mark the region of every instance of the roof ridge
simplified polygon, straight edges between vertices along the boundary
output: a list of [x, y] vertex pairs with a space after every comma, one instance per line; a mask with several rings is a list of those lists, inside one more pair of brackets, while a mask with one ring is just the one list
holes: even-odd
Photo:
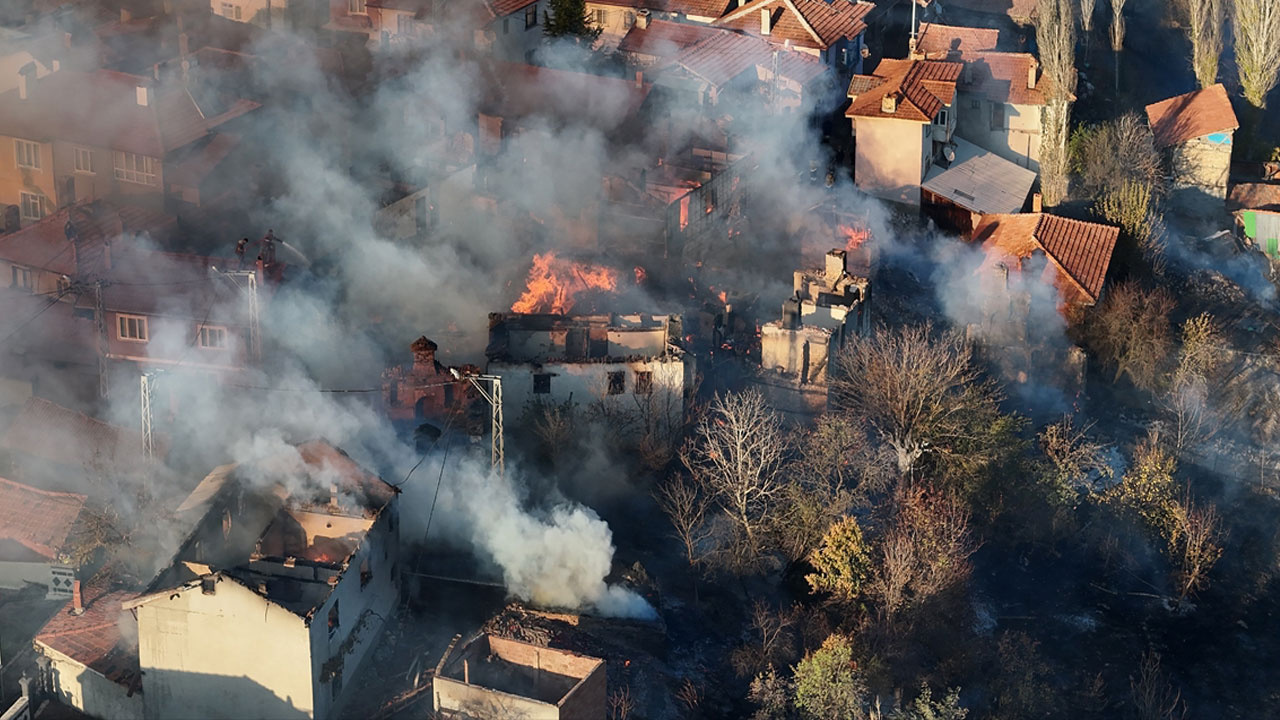
[[32, 486], [2, 477], [0, 477], [0, 483], [8, 484], [18, 489], [36, 493], [47, 496], [65, 499], [78, 499], [82, 501], [87, 501], [87, 496], [82, 494], [60, 491], [52, 491]]

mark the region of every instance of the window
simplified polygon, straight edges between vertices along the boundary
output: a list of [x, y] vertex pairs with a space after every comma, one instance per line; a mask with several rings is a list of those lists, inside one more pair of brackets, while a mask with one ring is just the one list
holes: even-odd
[[118, 336], [120, 339], [144, 342], [148, 341], [148, 322], [147, 318], [143, 316], [123, 315], [118, 315]]
[[237, 6], [234, 9], [234, 19], [239, 21], [242, 17], [242, 11], [241, 7]]
[[348, 9], [350, 14], [364, 14], [367, 12], [366, 7], [366, 0], [348, 0]]
[[970, 102], [971, 109], [977, 110], [981, 108], [980, 107], [981, 101], [977, 98], [973, 98]]
[[538, 24], [537, 7], [536, 3], [529, 6], [525, 9], [525, 28], [528, 29], [534, 27]]
[[[340, 626], [340, 621], [339, 600], [335, 599], [334, 603], [328, 614], [328, 631], [331, 639], [335, 635]], [[341, 681], [335, 678], [336, 683]]]
[[551, 374], [535, 374], [533, 377], [533, 390], [534, 394], [549, 394], [551, 390]]
[[117, 179], [140, 184], [151, 185], [158, 185], [156, 162], [152, 157], [132, 153], [114, 152], [113, 157], [114, 174]]
[[15, 154], [17, 166], [32, 169], [40, 169], [40, 147], [38, 143], [30, 142], [22, 140], [15, 140]]
[[412, 36], [415, 31], [415, 26], [414, 18], [408, 14], [397, 14], [397, 33], [401, 35]]
[[212, 349], [224, 349], [227, 345], [227, 333], [226, 328], [217, 326], [201, 325], [198, 331], [198, 343], [201, 348]]
[[234, 7], [232, 3], [223, 2], [221, 5], [221, 15], [226, 18], [233, 18], [233, 13]]
[[1004, 108], [1002, 104], [993, 103], [991, 110], [991, 122], [990, 126], [992, 131], [1003, 130], [1005, 125]]
[[936, 122], [938, 125], [945, 126], [948, 124], [948, 111], [945, 109], [941, 109], [938, 114]]
[[74, 150], [74, 168], [76, 172], [90, 174], [94, 173], [93, 153], [90, 149], [76, 147]]
[[617, 395], [622, 394], [625, 390], [625, 373], [621, 371], [608, 372], [608, 386], [607, 391], [609, 395]]
[[43, 195], [38, 195], [34, 193], [20, 192], [18, 198], [21, 205], [21, 214], [23, 220], [37, 220], [49, 214], [49, 203], [45, 200]]
[[600, 8], [593, 10], [593, 18], [594, 24], [598, 27], [604, 27], [607, 21], [607, 10]]
[[16, 265], [11, 267], [11, 288], [31, 292], [32, 288], [32, 284], [31, 271], [27, 268], [21, 267]]
[[635, 394], [640, 395], [648, 395], [652, 393], [652, 371], [637, 371], [635, 374]]

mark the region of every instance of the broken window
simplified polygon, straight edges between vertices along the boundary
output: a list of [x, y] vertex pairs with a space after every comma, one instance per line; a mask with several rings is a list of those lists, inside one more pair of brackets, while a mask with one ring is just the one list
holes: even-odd
[[608, 372], [608, 387], [607, 391], [609, 395], [617, 395], [622, 394], [625, 390], [625, 373], [621, 371]]
[[635, 394], [640, 395], [648, 395], [652, 393], [652, 383], [653, 379], [651, 371], [637, 371], [635, 375]]
[[534, 394], [549, 394], [551, 391], [551, 374], [542, 373], [533, 375], [533, 390]]
[[333, 638], [337, 631], [340, 625], [339, 602], [336, 598], [334, 603], [328, 614], [328, 629], [329, 637]]

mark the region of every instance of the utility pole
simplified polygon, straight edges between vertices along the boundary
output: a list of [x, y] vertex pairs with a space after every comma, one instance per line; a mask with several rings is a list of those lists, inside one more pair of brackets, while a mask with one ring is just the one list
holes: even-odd
[[[219, 270], [215, 267], [213, 271], [228, 279], [232, 284], [246, 292], [248, 305], [249, 343], [249, 355], [256, 364], [261, 361], [261, 342], [259, 301], [256, 271], [225, 271]], [[244, 280], [244, 286], [239, 282]]]
[[152, 405], [152, 393], [157, 372], [153, 370], [141, 373], [140, 384], [141, 420], [143, 439], [143, 450], [145, 458], [149, 460], [154, 458], [153, 414]]
[[[472, 375], [465, 376], [491, 406], [491, 469], [495, 469], [500, 477], [504, 475], [505, 469], [505, 448], [504, 437], [501, 377], [494, 375], [485, 374], [476, 376]], [[484, 386], [483, 382], [488, 382], [489, 389]]]
[[108, 357], [110, 349], [103, 293], [104, 282], [99, 278], [94, 284], [95, 319], [98, 337], [98, 357], [99, 395], [101, 399], [107, 399], [109, 394], [108, 367]]

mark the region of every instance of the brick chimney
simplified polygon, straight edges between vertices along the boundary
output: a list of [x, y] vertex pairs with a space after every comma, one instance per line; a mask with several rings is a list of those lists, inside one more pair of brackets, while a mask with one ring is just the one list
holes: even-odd
[[1028, 65], [1027, 89], [1035, 89], [1037, 82], [1037, 75], [1038, 65], [1034, 58], [1032, 58]]
[[411, 350], [413, 354], [413, 374], [435, 375], [435, 354], [438, 348], [437, 344], [423, 336], [411, 343]]
[[71, 614], [78, 616], [84, 614], [84, 609], [82, 595], [81, 581], [77, 579], [73, 581], [72, 596], [72, 605]]
[[892, 93], [888, 93], [882, 97], [881, 106], [881, 112], [887, 114], [896, 114], [897, 97]]
[[771, 34], [772, 24], [772, 9], [767, 7], [760, 10], [761, 24], [761, 35], [767, 35]]

